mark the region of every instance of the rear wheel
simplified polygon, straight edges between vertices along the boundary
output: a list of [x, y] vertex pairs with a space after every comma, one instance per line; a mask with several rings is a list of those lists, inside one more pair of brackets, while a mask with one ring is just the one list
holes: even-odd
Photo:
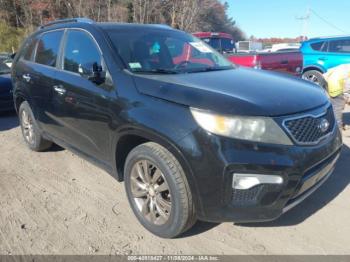
[[47, 149], [51, 147], [52, 143], [52, 142], [47, 140], [42, 137], [38, 128], [33, 114], [28, 102], [24, 101], [20, 106], [19, 111], [19, 118], [23, 137], [26, 143], [31, 150], [36, 151], [42, 151]]
[[314, 83], [320, 86], [325, 89], [327, 88], [327, 84], [321, 72], [320, 72], [316, 70], [311, 70], [304, 72], [302, 76], [303, 79]]
[[125, 177], [125, 186], [128, 199], [133, 211], [141, 224], [152, 233], [160, 237], [169, 238], [175, 237], [191, 227], [196, 222], [195, 211], [191, 193], [183, 169], [175, 157], [167, 150], [163, 147], [155, 143], [150, 142], [138, 146], [130, 152], [127, 158], [124, 171]]

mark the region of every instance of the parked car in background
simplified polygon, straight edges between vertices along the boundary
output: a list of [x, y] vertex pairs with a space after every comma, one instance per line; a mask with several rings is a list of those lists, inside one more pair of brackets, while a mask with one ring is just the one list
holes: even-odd
[[[251, 52], [245, 52], [239, 53], [233, 52], [234, 41], [231, 35], [224, 33], [200, 32], [198, 33], [194, 33], [193, 35], [201, 39], [221, 53], [229, 60], [234, 64], [257, 69], [276, 71], [290, 74], [300, 76], [302, 70], [303, 62], [301, 53], [297, 50], [293, 52], [278, 52], [271, 53], [267, 52], [263, 53]], [[185, 55], [187, 51], [183, 51], [183, 55]], [[221, 46], [225, 45], [226, 49]], [[250, 49], [249, 45], [247, 48]]]
[[247, 53], [260, 51], [263, 49], [263, 45], [261, 42], [251, 41], [240, 41], [236, 43], [236, 51], [239, 53], [243, 52]]
[[350, 36], [344, 36], [342, 37], [331, 37], [317, 38], [311, 39], [302, 43], [301, 51], [303, 55], [304, 59], [303, 78], [310, 81], [325, 87], [325, 81], [322, 75], [324, 73], [329, 69], [337, 66], [343, 64], [350, 64]]
[[227, 57], [232, 63], [243, 66], [258, 69], [274, 71], [284, 73], [290, 74], [296, 76], [301, 76], [302, 69], [303, 63], [303, 59], [302, 54], [298, 51], [287, 51], [285, 52], [275, 52], [255, 53], [257, 52], [249, 53], [240, 53], [232, 54]]
[[196, 32], [198, 33], [193, 33], [193, 35], [202, 40], [222, 54], [228, 54], [236, 52], [236, 48], [234, 39], [233, 38], [230, 34], [218, 32]]
[[12, 61], [10, 57], [11, 56], [7, 56], [2, 59], [0, 57], [0, 110], [1, 112], [14, 110], [14, 105], [13, 100], [12, 89], [11, 76], [10, 74]]
[[14, 88], [14, 99], [24, 139], [30, 149], [37, 151], [48, 149], [54, 142], [80, 155], [103, 168], [120, 181], [124, 180], [128, 200], [135, 215], [142, 225], [154, 234], [163, 237], [174, 237], [189, 229], [197, 219], [216, 222], [224, 221], [251, 222], [273, 220], [298, 204], [315, 191], [331, 174], [339, 156], [342, 143], [340, 131], [336, 126], [332, 107], [324, 91], [305, 81], [258, 70], [235, 66], [213, 49], [189, 34], [166, 26], [110, 23], [98, 23], [84, 19], [70, 19], [53, 22], [43, 26], [25, 41], [14, 61], [12, 73]]
[[300, 49], [301, 45], [300, 43], [281, 43], [279, 44], [274, 44], [270, 47], [272, 48], [265, 49], [262, 51], [267, 52], [279, 52], [294, 51], [298, 51]]

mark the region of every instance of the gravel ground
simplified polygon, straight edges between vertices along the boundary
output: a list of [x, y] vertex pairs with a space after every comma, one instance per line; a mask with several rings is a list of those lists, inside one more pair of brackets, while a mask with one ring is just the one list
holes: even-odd
[[[274, 222], [250, 225], [235, 225], [231, 223], [216, 224], [200, 222], [191, 230], [180, 238], [169, 240], [161, 239], [148, 233], [137, 221], [128, 205], [123, 186], [106, 173], [67, 150], [56, 147], [46, 153], [35, 153], [26, 148], [21, 135], [16, 116], [12, 114], [0, 115], [0, 254], [350, 254], [350, 183], [350, 131], [344, 133], [344, 149], [335, 172], [323, 186], [301, 204]], [[350, 123], [349, 109], [346, 115], [346, 122]]]

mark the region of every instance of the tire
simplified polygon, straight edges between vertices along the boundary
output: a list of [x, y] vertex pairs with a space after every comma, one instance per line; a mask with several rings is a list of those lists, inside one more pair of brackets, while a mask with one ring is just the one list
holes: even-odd
[[52, 142], [47, 140], [42, 137], [38, 128], [32, 111], [27, 101], [23, 101], [25, 102], [22, 102], [19, 108], [19, 118], [23, 137], [27, 145], [31, 150], [36, 151], [38, 152], [43, 151], [51, 147], [52, 146]]
[[316, 70], [310, 70], [305, 72], [304, 72], [302, 76], [303, 79], [314, 83], [320, 86], [325, 89], [327, 89], [327, 83], [324, 78], [321, 72], [320, 72]]
[[[148, 230], [159, 237], [166, 238], [173, 238], [179, 235], [193, 226], [196, 221], [195, 209], [190, 189], [184, 172], [180, 164], [174, 156], [166, 149], [158, 144], [152, 142], [148, 142], [134, 148], [127, 157], [124, 170], [125, 186], [128, 199], [132, 209], [139, 222]], [[148, 180], [143, 171], [146, 169], [149, 173]]]

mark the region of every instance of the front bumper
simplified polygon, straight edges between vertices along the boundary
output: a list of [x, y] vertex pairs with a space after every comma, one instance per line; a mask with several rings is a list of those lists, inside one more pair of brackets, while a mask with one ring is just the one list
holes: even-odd
[[[195, 177], [195, 190], [198, 195], [197, 212], [199, 219], [214, 222], [232, 221], [241, 223], [248, 222], [259, 222], [273, 220], [299, 203], [318, 188], [329, 177], [340, 154], [342, 144], [341, 135], [337, 127], [332, 134], [318, 145], [308, 146], [293, 146], [271, 145], [239, 141], [208, 134], [202, 130], [198, 130], [185, 139], [182, 150], [191, 167]], [[274, 175], [282, 177], [284, 182], [278, 185], [262, 184], [246, 190], [238, 190], [232, 188], [233, 173], [250, 174]]]

